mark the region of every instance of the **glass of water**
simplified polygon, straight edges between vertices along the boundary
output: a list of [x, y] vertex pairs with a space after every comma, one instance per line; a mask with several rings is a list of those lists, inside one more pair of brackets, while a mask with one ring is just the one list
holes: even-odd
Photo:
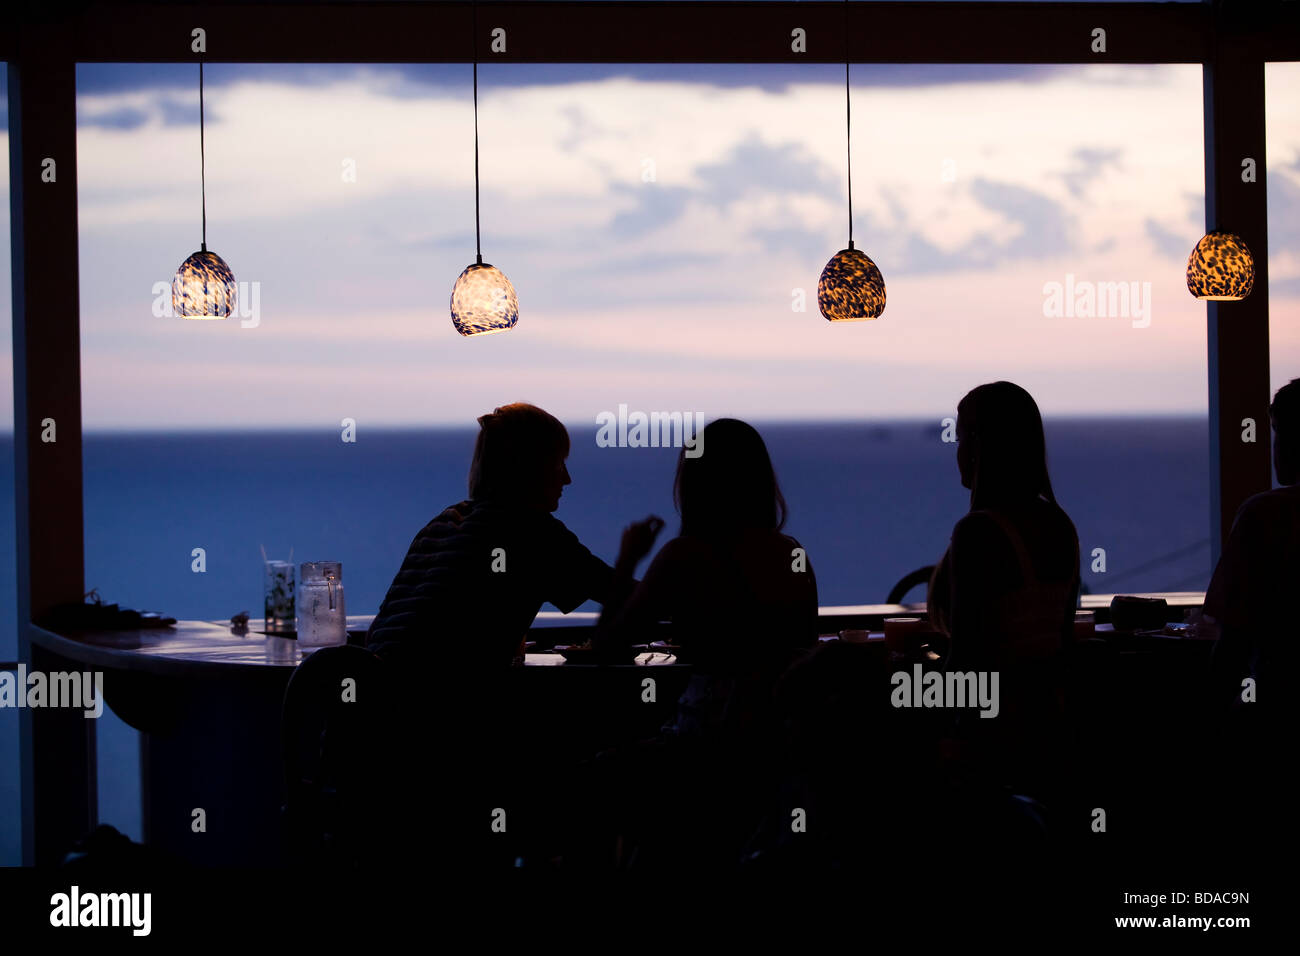
[[333, 561], [303, 562], [297, 605], [297, 638], [301, 646], [320, 646], [346, 643], [347, 637], [343, 585], [341, 579], [341, 562]]

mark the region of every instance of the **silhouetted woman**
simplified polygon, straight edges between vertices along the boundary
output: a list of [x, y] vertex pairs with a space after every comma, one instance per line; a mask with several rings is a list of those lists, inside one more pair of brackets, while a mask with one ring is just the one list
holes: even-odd
[[[665, 730], [692, 769], [677, 799], [711, 796], [714, 808], [733, 800], [727, 820], [708, 823], [702, 829], [717, 836], [720, 850], [731, 848], [722, 831], [734, 824], [733, 836], [743, 834], [762, 788], [754, 773], [772, 765], [773, 686], [790, 663], [817, 643], [818, 594], [812, 567], [798, 541], [782, 532], [787, 512], [765, 443], [754, 427], [735, 419], [718, 419], [704, 428], [698, 458], [682, 449], [673, 494], [681, 519], [680, 534], [663, 546], [624, 605], [606, 604], [601, 621], [601, 641], [630, 641], [646, 635], [646, 626], [671, 620], [673, 635], [696, 670], [678, 704], [676, 719]], [[690, 816], [699, 823], [710, 817], [706, 812]]]
[[673, 496], [681, 518], [681, 534], [665, 544], [623, 606], [607, 604], [600, 622], [607, 639], [630, 639], [657, 621], [672, 621], [674, 638], [696, 667], [696, 677], [682, 703], [673, 732], [685, 735], [707, 735], [721, 730], [736, 731], [760, 716], [755, 708], [771, 689], [760, 681], [778, 676], [800, 650], [817, 645], [817, 594], [813, 569], [798, 541], [782, 532], [787, 512], [765, 444], [753, 427], [736, 419], [718, 419], [704, 428], [701, 456], [680, 455]]
[[1072, 521], [1055, 500], [1048, 472], [1042, 419], [1035, 401], [1023, 388], [1006, 381], [978, 386], [958, 404], [957, 458], [962, 484], [971, 490], [971, 511], [956, 524], [947, 550], [932, 577], [928, 599], [931, 620], [950, 637], [946, 671], [999, 671], [1000, 715], [992, 720], [962, 714], [960, 722], [988, 747], [981, 751], [1003, 783], [1022, 784], [1021, 791], [1040, 786], [1030, 765], [1045, 757], [1055, 706], [1054, 669], [1065, 644], [1071, 639], [1079, 582], [1078, 537]]

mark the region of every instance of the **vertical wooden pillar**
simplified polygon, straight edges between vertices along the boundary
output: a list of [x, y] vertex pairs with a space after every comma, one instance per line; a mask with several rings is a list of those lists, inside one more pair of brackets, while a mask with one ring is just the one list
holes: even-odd
[[[60, 659], [32, 647], [31, 621], [56, 604], [82, 600], [84, 579], [76, 159], [75, 59], [68, 27], [44, 23], [23, 25], [18, 35], [18, 52], [8, 67], [12, 268], [18, 654], [30, 669], [59, 669]], [[26, 865], [55, 863], [70, 842], [96, 824], [94, 722], [75, 709], [25, 708], [19, 711], [23, 860]]]
[[[1221, 32], [1217, 38], [1217, 56], [1204, 66], [1206, 230], [1220, 229], [1241, 235], [1255, 258], [1256, 274], [1252, 293], [1240, 302], [1208, 302], [1208, 353], [1212, 559], [1217, 563], [1237, 510], [1248, 497], [1271, 487], [1271, 444], [1269, 427], [1269, 332], [1265, 144], [1265, 90], [1263, 61], [1238, 38]], [[1242, 441], [1246, 418], [1255, 421], [1255, 443]], [[1245, 161], [1254, 160], [1254, 182], [1243, 179]]]

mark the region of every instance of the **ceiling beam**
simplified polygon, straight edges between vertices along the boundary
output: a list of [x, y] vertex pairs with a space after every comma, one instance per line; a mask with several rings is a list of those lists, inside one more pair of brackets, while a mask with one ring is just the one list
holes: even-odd
[[[478, 3], [478, 58], [506, 62], [656, 63], [665, 62], [738, 63], [843, 62], [846, 54], [856, 63], [1200, 63], [1210, 50], [1213, 10], [1200, 3], [906, 2], [639, 2], [617, 3], [563, 2], [492, 3]], [[238, 4], [217, 2], [202, 5], [94, 4], [67, 21], [77, 61], [190, 62], [190, 30], [201, 26], [207, 33], [207, 59], [219, 62], [468, 62], [475, 56], [470, 2], [341, 2]], [[1271, 26], [1291, 5], [1256, 20], [1259, 37], [1300, 52], [1300, 36], [1279, 35]], [[490, 50], [490, 31], [505, 29], [505, 51]], [[1106, 32], [1105, 52], [1094, 51], [1093, 30]], [[806, 52], [795, 51], [792, 33], [805, 30]]]

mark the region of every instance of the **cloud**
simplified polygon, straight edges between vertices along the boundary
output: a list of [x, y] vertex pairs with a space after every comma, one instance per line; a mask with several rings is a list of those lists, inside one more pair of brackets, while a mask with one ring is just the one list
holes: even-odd
[[989, 269], [1022, 260], [1031, 261], [1048, 259], [1081, 251], [1075, 238], [1076, 219], [1061, 202], [1042, 192], [1011, 183], [979, 177], [957, 188], [956, 196], [994, 215], [996, 227], [974, 229], [962, 242], [943, 246], [928, 235], [929, 223], [909, 214], [905, 203], [888, 196], [886, 204], [891, 212], [892, 222], [876, 222], [866, 215], [858, 213], [855, 234], [872, 238], [858, 243], [889, 275], [932, 275]]
[[[1200, 230], [1200, 69], [1167, 67], [1168, 83], [1113, 87], [1058, 77], [1050, 83], [884, 90], [866, 97], [854, 144], [854, 242], [881, 266], [891, 297], [884, 320], [845, 330], [817, 315], [814, 289], [821, 266], [845, 241], [843, 66], [754, 67], [779, 79], [789, 92], [621, 80], [536, 89], [534, 66], [491, 64], [481, 69], [483, 251], [517, 286], [523, 319], [512, 335], [465, 342], [454, 334], [446, 306], [452, 282], [474, 253], [473, 131], [467, 63], [396, 71], [378, 66], [314, 68], [329, 86], [263, 81], [249, 83], [234, 65], [212, 64], [221, 128], [208, 127], [208, 237], [242, 280], [261, 284], [261, 327], [203, 329], [153, 318], [150, 292], [198, 242], [197, 71], [181, 70], [176, 88], [78, 98], [86, 114], [138, 110], [149, 117], [144, 129], [93, 128], [79, 138], [83, 286], [101, 303], [81, 320], [88, 422], [309, 419], [341, 394], [374, 421], [466, 417], [504, 391], [579, 410], [612, 390], [633, 392], [665, 407], [726, 407], [755, 418], [795, 404], [810, 416], [848, 407], [913, 412], [970, 378], [1006, 377], [1059, 355], [1048, 397], [1059, 406], [1089, 409], [1149, 401], [1170, 408], [1203, 402], [1203, 380], [1185, 371], [1205, 354], [1191, 301], [1145, 222], [1172, 233]], [[1042, 282], [1067, 274], [1153, 277], [1160, 311], [1140, 339], [1126, 322], [1042, 322]], [[1097, 378], [1115, 353], [1156, 370], [1159, 384]], [[922, 354], [933, 375], [880, 373]], [[1270, 203], [1291, 203], [1279, 182], [1296, 176], [1270, 168]], [[1108, 115], [1105, 131], [1078, 124], [1090, 109]], [[643, 156], [656, 159], [658, 182], [641, 182]], [[356, 182], [339, 180], [344, 157], [356, 159]], [[161, 362], [174, 371], [161, 389], [150, 374]], [[807, 292], [806, 313], [795, 313], [791, 289]], [[793, 369], [801, 378], [778, 391], [769, 385]], [[854, 87], [882, 78], [855, 66]], [[235, 411], [221, 404], [232, 386], [242, 391]], [[945, 157], [955, 163], [956, 179], [941, 178]]]
[[[192, 98], [182, 99], [171, 97], [161, 98], [158, 105], [163, 124], [169, 126], [198, 126], [200, 121], [199, 103], [196, 89]], [[205, 97], [203, 108], [203, 119], [205, 124], [215, 124], [221, 122], [222, 118], [216, 114]]]
[[[809, 262], [828, 260], [838, 249], [835, 238], [829, 238], [824, 230], [813, 230], [794, 225], [794, 214], [781, 218], [791, 223], [771, 228], [750, 228], [747, 234], [758, 242], [765, 252], [777, 254], [788, 251], [794, 253], [800, 261]], [[843, 239], [838, 237], [842, 245]]]
[[[839, 201], [840, 193], [837, 178], [826, 165], [806, 153], [800, 144], [786, 143], [772, 145], [764, 142], [756, 132], [750, 131], [720, 162], [697, 165], [690, 175], [701, 184], [697, 186], [670, 186], [654, 182], [632, 185], [616, 182], [610, 184], [610, 195], [614, 197], [632, 197], [635, 201], [633, 208], [619, 212], [608, 227], [615, 238], [637, 237], [669, 225], [681, 217], [692, 202], [717, 209], [723, 209], [747, 197], [756, 196], [767, 198], [794, 195], [812, 195]], [[772, 231], [761, 227], [756, 233], [769, 249], [777, 240]], [[791, 213], [781, 220], [792, 225], [798, 217]]]
[[557, 145], [566, 152], [571, 153], [575, 152], [582, 144], [595, 137], [604, 131], [603, 127], [591, 121], [586, 112], [573, 103], [559, 109], [560, 114], [569, 124], [569, 129], [557, 139]]
[[[200, 118], [198, 94], [195, 89], [192, 97], [185, 99], [169, 96], [150, 96], [147, 101], [140, 101], [142, 105], [126, 104], [114, 106], [101, 112], [95, 112], [83, 105], [78, 109], [78, 128], [97, 128], [123, 132], [131, 132], [156, 120], [165, 126], [199, 126]], [[210, 100], [204, 104], [204, 122], [209, 129], [222, 122], [222, 117], [213, 110]]]
[[664, 186], [654, 183], [645, 183], [639, 186], [634, 186], [623, 183], [612, 183], [611, 195], [631, 197], [634, 201], [633, 208], [616, 213], [608, 228], [615, 238], [631, 238], [640, 236], [668, 225], [675, 221], [682, 215], [695, 191], [686, 187]]
[[1271, 295], [1281, 297], [1300, 297], [1300, 178], [1295, 178], [1282, 170], [1295, 169], [1300, 173], [1300, 150], [1296, 162], [1270, 171], [1267, 200], [1268, 208], [1269, 289]]
[[[1300, 250], [1300, 179], [1294, 179], [1284, 173], [1269, 177], [1268, 188], [1268, 243], [1271, 252]], [[1295, 168], [1300, 173], [1300, 155], [1296, 162], [1282, 168]]]
[[[687, 63], [631, 64], [493, 63], [479, 69], [480, 86], [537, 87], [627, 79], [648, 83], [686, 83], [722, 89], [752, 88], [769, 93], [786, 93], [792, 83], [843, 84], [842, 64], [693, 64]], [[261, 81], [308, 87], [360, 81], [379, 88], [393, 98], [422, 98], [452, 90], [469, 90], [472, 65], [465, 63], [386, 64], [217, 63], [205, 65], [204, 84], [218, 86], [249, 81]], [[1000, 64], [853, 64], [853, 86], [926, 87], [963, 83], [1043, 83], [1080, 68], [1058, 65]], [[197, 67], [191, 64], [148, 64], [84, 63], [77, 65], [78, 92], [91, 94], [188, 90], [197, 88]]]
[[1186, 235], [1166, 230], [1153, 218], [1146, 218], [1145, 223], [1146, 233], [1159, 253], [1172, 259], [1180, 259], [1185, 260], [1190, 253], [1196, 237], [1190, 243]]
[[1123, 153], [1122, 149], [1097, 149], [1084, 147], [1076, 149], [1071, 156], [1072, 167], [1060, 175], [1071, 194], [1077, 198], [1082, 198], [1088, 186], [1099, 178], [1107, 167], [1113, 166], [1117, 168], [1121, 167], [1120, 158]]
[[145, 125], [151, 118], [149, 113], [145, 110], [129, 107], [123, 107], [99, 114], [79, 116], [77, 126], [82, 127], [102, 128], [123, 131], [130, 131]]
[[832, 173], [826, 165], [807, 155], [801, 145], [793, 143], [767, 145], [755, 131], [750, 131], [742, 142], [733, 147], [728, 156], [722, 162], [696, 167], [695, 174], [705, 185], [699, 193], [701, 198], [715, 205], [724, 206], [751, 192], [778, 193], [808, 193], [838, 200], [841, 195], [838, 176]]
[[1074, 222], [1062, 205], [1045, 194], [1026, 187], [979, 177], [971, 183], [971, 194], [980, 204], [1022, 227], [1018, 235], [1003, 243], [993, 245], [1000, 258], [1043, 258], [1071, 251], [1075, 248], [1070, 236]]

